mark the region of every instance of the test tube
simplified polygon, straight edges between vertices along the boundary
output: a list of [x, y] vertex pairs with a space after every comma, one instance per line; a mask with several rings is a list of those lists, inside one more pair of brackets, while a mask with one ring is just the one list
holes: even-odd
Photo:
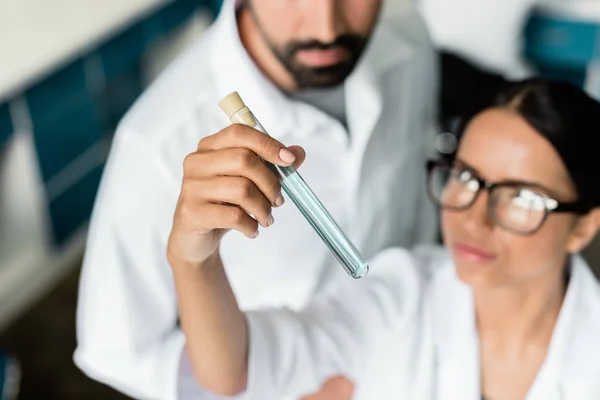
[[[295, 168], [278, 166], [261, 159], [278, 177], [282, 187], [288, 198], [292, 201], [330, 250], [347, 273], [356, 280], [363, 277], [369, 272], [369, 265], [345, 234], [321, 202], [302, 178]], [[267, 131], [244, 103], [237, 92], [233, 92], [219, 102], [220, 108], [225, 112], [232, 123], [244, 124], [268, 135]]]

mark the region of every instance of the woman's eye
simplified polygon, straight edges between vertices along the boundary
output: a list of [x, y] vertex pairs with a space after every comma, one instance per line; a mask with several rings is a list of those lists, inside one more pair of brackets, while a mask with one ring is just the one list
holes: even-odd
[[531, 190], [527, 189], [522, 189], [518, 190], [515, 190], [512, 200], [513, 204], [523, 208], [534, 209], [545, 209], [545, 204], [544, 197], [537, 193]]
[[465, 170], [460, 170], [456, 171], [456, 176], [459, 181], [463, 183], [466, 183], [473, 180], [474, 178], [473, 173], [472, 175], [471, 171]]
[[475, 192], [479, 190], [479, 182], [471, 171], [466, 169], [460, 169], [456, 168], [452, 170], [452, 178], [454, 182], [460, 185], [465, 188], [470, 192]]

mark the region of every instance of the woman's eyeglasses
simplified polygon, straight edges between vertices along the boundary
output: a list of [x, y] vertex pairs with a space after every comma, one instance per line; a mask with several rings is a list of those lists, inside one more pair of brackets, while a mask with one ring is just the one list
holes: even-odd
[[520, 235], [530, 235], [539, 230], [551, 212], [571, 212], [585, 214], [579, 203], [561, 203], [537, 191], [529, 185], [517, 182], [493, 183], [481, 179], [471, 170], [465, 167], [444, 162], [429, 161], [427, 165], [428, 171], [428, 192], [433, 202], [443, 209], [454, 211], [464, 211], [471, 207], [482, 190], [488, 190], [489, 194], [488, 210], [491, 221], [502, 228]]

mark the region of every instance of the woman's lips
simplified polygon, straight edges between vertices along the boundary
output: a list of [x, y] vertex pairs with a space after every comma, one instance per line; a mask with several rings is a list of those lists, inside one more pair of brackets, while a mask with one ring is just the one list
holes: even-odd
[[467, 262], [480, 264], [484, 264], [492, 262], [497, 258], [497, 255], [488, 252], [474, 245], [463, 243], [459, 243], [454, 245], [455, 255], [460, 259]]

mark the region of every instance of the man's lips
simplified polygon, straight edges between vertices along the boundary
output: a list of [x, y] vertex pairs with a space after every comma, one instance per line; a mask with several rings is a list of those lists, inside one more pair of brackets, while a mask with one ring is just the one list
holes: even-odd
[[336, 47], [328, 49], [313, 49], [299, 50], [296, 54], [298, 61], [305, 65], [312, 67], [319, 68], [329, 67], [338, 64], [347, 60], [349, 56], [348, 52], [342, 47]]

